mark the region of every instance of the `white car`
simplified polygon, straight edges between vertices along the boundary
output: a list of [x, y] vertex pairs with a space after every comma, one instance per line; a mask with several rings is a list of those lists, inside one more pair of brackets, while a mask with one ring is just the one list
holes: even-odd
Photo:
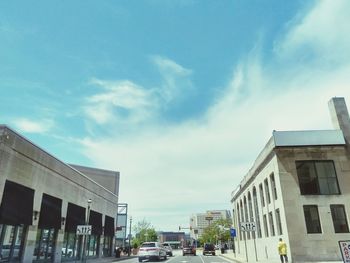
[[167, 259], [167, 255], [166, 250], [161, 243], [157, 242], [143, 242], [139, 249], [138, 256], [138, 261], [141, 262], [146, 259], [150, 260], [154, 259], [158, 261], [162, 259], [162, 257], [165, 261]]
[[168, 256], [173, 256], [172, 248], [169, 243], [163, 243], [163, 247], [164, 247]]

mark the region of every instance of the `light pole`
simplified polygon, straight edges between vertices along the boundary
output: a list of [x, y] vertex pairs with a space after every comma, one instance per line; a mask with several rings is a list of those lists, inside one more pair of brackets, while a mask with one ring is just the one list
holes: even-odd
[[131, 250], [131, 236], [132, 238], [131, 233], [132, 220], [132, 216], [130, 216], [129, 232], [129, 245], [128, 252], [128, 256], [130, 256]]
[[[86, 253], [87, 239], [87, 235], [85, 235], [83, 236], [84, 240], [83, 245], [82, 262], [86, 262]], [[87, 213], [85, 223], [87, 225], [89, 225], [90, 207], [90, 206], [92, 202], [93, 201], [89, 198], [87, 201], [88, 204], [87, 209]]]

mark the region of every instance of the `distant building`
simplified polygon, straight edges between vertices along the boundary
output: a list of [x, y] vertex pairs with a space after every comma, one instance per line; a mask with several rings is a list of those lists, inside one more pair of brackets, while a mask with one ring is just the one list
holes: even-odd
[[[6, 126], [0, 124], [0, 246], [1, 262], [56, 262], [81, 260], [83, 255], [83, 237], [77, 234], [77, 225], [92, 225], [91, 235], [87, 238], [85, 254], [88, 258], [98, 258], [113, 255], [115, 228], [115, 217], [117, 213], [118, 196], [114, 193], [118, 193], [119, 184], [114, 184], [111, 190], [93, 180], [84, 173], [61, 161], [13, 130]], [[85, 171], [91, 170], [98, 171], [100, 175], [108, 177], [116, 172], [84, 167]]]
[[229, 210], [209, 210], [204, 213], [198, 213], [191, 216], [190, 221], [190, 234], [191, 238], [196, 239], [198, 239], [203, 233], [204, 229], [208, 227], [211, 224], [221, 219], [227, 219], [231, 220], [231, 215]]
[[178, 248], [185, 242], [186, 242], [186, 236], [185, 232], [158, 232], [158, 238], [159, 242], [165, 243], [163, 242], [169, 243], [172, 247], [173, 248], [177, 249]]
[[[335, 130], [301, 131], [274, 131], [271, 138], [256, 160], [254, 164], [236, 189], [232, 192], [231, 201], [234, 212], [234, 225], [238, 232], [235, 244], [237, 256], [251, 262], [266, 260], [278, 261], [277, 244], [279, 238], [283, 238], [288, 247], [288, 256], [292, 262], [342, 261], [338, 241], [343, 240], [349, 240], [349, 225], [348, 221], [350, 209], [350, 121], [344, 98], [334, 98], [328, 103]], [[247, 222], [253, 222], [256, 226], [255, 232], [246, 232], [239, 226]]]

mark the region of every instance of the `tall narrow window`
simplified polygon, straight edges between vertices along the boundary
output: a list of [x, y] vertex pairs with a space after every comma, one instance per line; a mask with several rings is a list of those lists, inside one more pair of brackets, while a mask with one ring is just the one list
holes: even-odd
[[[247, 220], [250, 222], [255, 221], [254, 218], [253, 210], [252, 201], [251, 194], [249, 191], [248, 196], [248, 200], [249, 216], [250, 218]], [[252, 238], [255, 238], [255, 232], [252, 232]]]
[[271, 236], [275, 236], [275, 232], [274, 223], [273, 216], [272, 212], [269, 212], [269, 221], [271, 233]]
[[282, 229], [281, 220], [280, 213], [279, 209], [276, 209], [275, 212], [276, 219], [277, 231], [278, 235], [282, 235], [283, 233], [282, 234]]
[[265, 178], [264, 183], [266, 198], [269, 205], [271, 202], [270, 193], [269, 189], [268, 180], [266, 179]]
[[333, 222], [335, 233], [349, 233], [349, 229], [348, 224], [346, 217], [345, 209], [344, 205], [330, 205]]
[[262, 184], [259, 184], [259, 191], [261, 202], [262, 207], [266, 206], [265, 205], [265, 201], [264, 197], [263, 188]]
[[[238, 202], [237, 204], [237, 214], [238, 226], [240, 226], [241, 219], [240, 218], [240, 208]], [[242, 231], [239, 231], [239, 235], [241, 241], [242, 239]]]
[[[245, 222], [249, 222], [248, 210], [247, 205], [247, 201], [245, 196], [244, 199], [244, 210], [245, 218]], [[247, 239], [250, 239], [250, 232], [246, 232]]]
[[[241, 221], [239, 222], [244, 222], [243, 206], [242, 200], [240, 202], [241, 218]], [[246, 236], [246, 232], [243, 232], [242, 235], [244, 239]]]
[[307, 233], [311, 234], [316, 233], [322, 233], [320, 221], [319, 216], [318, 209], [316, 205], [304, 205], [303, 207], [304, 211], [305, 221], [306, 225]]
[[265, 236], [266, 237], [270, 236], [269, 235], [268, 226], [267, 222], [267, 218], [266, 215], [263, 215], [264, 230]]
[[253, 189], [253, 201], [254, 205], [255, 217], [257, 229], [257, 234], [258, 238], [260, 238], [262, 237], [260, 221], [259, 210], [257, 198], [257, 194], [255, 186]]
[[270, 182], [273, 195], [274, 200], [277, 200], [277, 192], [276, 185], [275, 181], [274, 174], [273, 172], [270, 176]]
[[297, 172], [301, 194], [306, 195], [321, 195], [340, 194], [337, 177], [333, 161], [296, 161]]

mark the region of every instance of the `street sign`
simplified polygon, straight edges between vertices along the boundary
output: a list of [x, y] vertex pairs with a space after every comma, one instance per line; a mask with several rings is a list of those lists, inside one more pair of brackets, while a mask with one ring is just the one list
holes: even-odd
[[236, 237], [236, 229], [232, 228], [231, 227], [230, 232], [231, 237]]
[[91, 225], [77, 225], [76, 234], [77, 235], [91, 235], [92, 227]]
[[243, 232], [252, 232], [256, 231], [256, 226], [255, 222], [241, 222], [240, 225], [240, 230]]
[[339, 245], [343, 259], [343, 262], [345, 263], [349, 263], [350, 261], [350, 240], [346, 240], [348, 241], [339, 241]]

